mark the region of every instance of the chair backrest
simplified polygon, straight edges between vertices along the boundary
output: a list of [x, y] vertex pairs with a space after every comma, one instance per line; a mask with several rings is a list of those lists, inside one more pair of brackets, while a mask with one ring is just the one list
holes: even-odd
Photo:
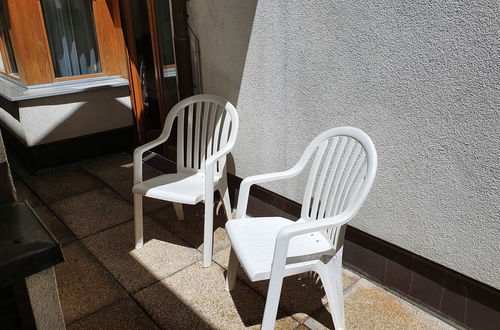
[[[305, 190], [301, 213], [301, 218], [308, 221], [339, 215], [344, 212], [352, 216], [357, 212], [366, 198], [374, 180], [377, 167], [377, 156], [375, 147], [369, 136], [359, 129], [348, 127], [340, 127], [328, 130], [321, 134], [312, 141], [306, 149], [303, 156], [309, 159], [314, 156]], [[325, 234], [335, 247], [341, 231], [331, 227]]]
[[[201, 94], [184, 99], [174, 106], [169, 114], [177, 117], [177, 171], [191, 171], [195, 172], [204, 171], [206, 159], [217, 152], [230, 143], [234, 144], [238, 128], [238, 117], [235, 107], [228, 101], [218, 96], [205, 94]], [[226, 157], [222, 157], [215, 165], [216, 175], [221, 175], [225, 167]]]

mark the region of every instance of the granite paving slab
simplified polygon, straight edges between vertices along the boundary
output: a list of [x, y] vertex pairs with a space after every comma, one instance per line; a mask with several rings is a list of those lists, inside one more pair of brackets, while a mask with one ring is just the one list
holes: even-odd
[[104, 268], [92, 254], [79, 242], [75, 242], [63, 247], [63, 253], [65, 257], [65, 262], [55, 266], [56, 276], [61, 304], [66, 324], [83, 317], [117, 301], [127, 296], [126, 292]]
[[[178, 220], [173, 207], [158, 210], [150, 214], [152, 218], [172, 232], [182, 238], [201, 251], [203, 250], [204, 222], [204, 203], [200, 203], [196, 205], [183, 205], [185, 220]], [[227, 220], [224, 212], [221, 207], [219, 214], [214, 214], [214, 226], [213, 251], [216, 252], [224, 248], [227, 248], [230, 244], [224, 227]]]
[[66, 244], [76, 240], [76, 236], [45, 206], [39, 206], [34, 208], [35, 212], [51, 232], [61, 244]]
[[[352, 288], [346, 292], [344, 299], [346, 327], [348, 329], [430, 329], [434, 330], [443, 329], [454, 329], [453, 327], [428, 313], [425, 312], [414, 305], [388, 292], [368, 281], [364, 279], [360, 279]], [[312, 317], [305, 321], [305, 325], [314, 330], [325, 329], [333, 329], [334, 326], [327, 306]]]
[[[242, 283], [238, 281], [235, 290], [230, 293], [224, 290], [224, 269], [215, 263], [210, 268], [203, 268], [199, 262], [133, 295], [153, 318], [166, 329], [236, 329], [253, 328], [258, 329], [263, 314], [264, 304], [264, 299], [255, 292]], [[277, 327], [283, 329], [292, 329], [298, 326], [298, 322], [292, 318], [280, 313]]]
[[101, 329], [112, 330], [135, 329], [153, 330], [158, 328], [145, 312], [130, 298], [125, 298], [90, 315], [71, 324], [66, 328], [69, 330], [88, 330]]
[[18, 201], [26, 201], [33, 207], [39, 206], [43, 204], [43, 203], [35, 194], [23, 181], [19, 180], [14, 180], [14, 184]]
[[[103, 181], [109, 184], [110, 183], [124, 180], [128, 178], [133, 178], [133, 159], [131, 155], [124, 153], [116, 153], [88, 161], [82, 166], [88, 171]], [[143, 164], [143, 178], [144, 180], [163, 174], [163, 173], [152, 167], [146, 164]]]
[[132, 221], [120, 225], [87, 238], [83, 242], [86, 246], [126, 289], [129, 293], [133, 293], [186, 267], [201, 259], [201, 253], [146, 216], [144, 222], [144, 246], [140, 249], [134, 249], [134, 225]]
[[132, 206], [117, 194], [108, 188], [100, 188], [52, 203], [51, 207], [56, 215], [73, 231], [78, 238], [83, 238], [103, 230], [132, 219], [133, 215], [133, 210]]
[[[121, 181], [117, 181], [109, 183], [110, 187], [128, 201], [133, 204], [133, 195], [132, 191], [133, 183], [133, 178], [128, 178]], [[172, 206], [173, 205], [169, 202], [153, 198], [143, 197], [143, 206], [145, 214], [159, 209]]]
[[53, 202], [65, 198], [103, 186], [102, 183], [94, 177], [78, 167], [63, 167], [46, 170], [40, 174], [31, 176], [25, 178], [25, 181], [33, 191], [35, 191], [40, 198], [47, 203]]

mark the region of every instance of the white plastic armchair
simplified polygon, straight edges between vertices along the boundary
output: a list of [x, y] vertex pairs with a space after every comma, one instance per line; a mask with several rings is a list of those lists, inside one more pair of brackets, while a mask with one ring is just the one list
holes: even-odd
[[[182, 204], [196, 204], [201, 201], [205, 203], [203, 267], [209, 267], [212, 261], [213, 231], [213, 202], [214, 191], [218, 191], [221, 197], [226, 214], [229, 220], [232, 212], [228, 190], [226, 170], [226, 156], [234, 146], [239, 126], [238, 115], [234, 106], [226, 100], [218, 96], [203, 94], [190, 97], [181, 101], [172, 108], [167, 116], [163, 130], [159, 138], [135, 149], [133, 157], [134, 161], [134, 185], [132, 190], [134, 194], [135, 248], [143, 247], [143, 219], [142, 196], [173, 202], [177, 218], [184, 219]], [[169, 138], [175, 118], [177, 121], [177, 173], [163, 175], [144, 181], [142, 175], [142, 160], [144, 152], [153, 148], [163, 143]]]
[[[275, 322], [281, 292], [283, 277], [305, 272], [313, 271], [319, 274], [328, 299], [333, 321], [336, 329], [345, 329], [341, 270], [343, 246], [343, 226], [355, 215], [366, 198], [374, 180], [377, 167], [377, 156], [375, 147], [368, 135], [358, 129], [350, 127], [341, 127], [328, 130], [316, 137], [307, 147], [295, 166], [286, 171], [261, 175], [245, 178], [240, 187], [236, 219], [227, 222], [226, 229], [232, 245], [226, 282], [226, 291], [234, 288], [238, 268], [240, 264], [251, 281], [270, 279], [262, 326], [264, 330], [273, 329]], [[246, 211], [251, 185], [295, 177], [307, 166], [313, 157], [303, 199], [300, 219], [295, 222], [284, 218], [276, 217], [246, 218]]]

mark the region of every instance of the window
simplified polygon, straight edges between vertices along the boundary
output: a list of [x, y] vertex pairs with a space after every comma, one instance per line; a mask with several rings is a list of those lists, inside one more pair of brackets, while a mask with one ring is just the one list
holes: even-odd
[[12, 75], [24, 85], [46, 84], [58, 81], [117, 75], [128, 77], [126, 52], [121, 24], [119, 0], [0, 0], [0, 72], [4, 75]]
[[94, 21], [91, 4], [90, 0], [41, 0], [45, 24], [55, 75], [57, 78], [98, 73], [102, 72], [96, 37]]
[[5, 0], [0, 0], [0, 70], [5, 73], [15, 76], [17, 76], [18, 72], [17, 65], [15, 58], [10, 35], [9, 33], [10, 23], [9, 17], [6, 6]]

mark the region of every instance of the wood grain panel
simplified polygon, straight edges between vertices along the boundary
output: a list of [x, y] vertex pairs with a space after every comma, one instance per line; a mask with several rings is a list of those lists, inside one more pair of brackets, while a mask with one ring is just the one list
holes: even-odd
[[129, 87], [134, 119], [134, 126], [136, 142], [139, 144], [144, 144], [146, 140], [144, 128], [144, 122], [142, 119], [144, 113], [144, 109], [142, 89], [141, 80], [138, 69], [138, 58], [136, 48], [136, 42], [135, 40], [131, 4], [129, 0], [121, 0], [121, 12], [124, 24], [123, 29], [126, 44], [127, 60], [127, 67], [129, 74]]
[[38, 0], [7, 0], [11, 26], [11, 37], [14, 50], [16, 55], [16, 59], [20, 77], [22, 82], [27, 85], [47, 83], [51, 82], [54, 76], [45, 28], [41, 11], [40, 5]]
[[128, 75], [125, 46], [121, 23], [118, 0], [94, 0], [93, 3], [94, 16], [99, 49], [103, 71], [107, 75], [113, 75], [118, 74], [127, 77]]

